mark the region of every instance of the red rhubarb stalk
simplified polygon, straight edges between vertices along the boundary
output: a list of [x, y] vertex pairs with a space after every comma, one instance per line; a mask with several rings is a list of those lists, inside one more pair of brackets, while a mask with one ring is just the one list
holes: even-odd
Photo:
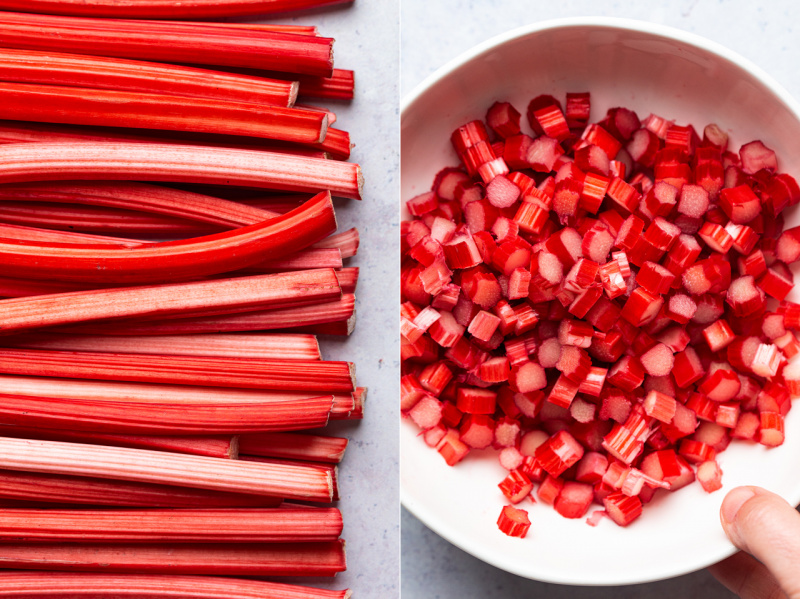
[[302, 270], [320, 268], [334, 268], [338, 270], [343, 267], [341, 252], [335, 248], [309, 248], [287, 255], [282, 258], [265, 260], [252, 265], [243, 270], [246, 272], [263, 273], [278, 272], [292, 270]]
[[147, 403], [118, 400], [88, 400], [12, 395], [0, 395], [0, 434], [4, 425], [14, 425], [31, 429], [40, 428], [118, 434], [149, 435], [223, 435], [247, 432], [302, 430], [326, 425], [333, 405], [332, 396], [300, 397], [279, 401], [237, 403], [231, 402], [209, 402], [193, 405], [182, 403]]
[[0, 117], [11, 120], [18, 119], [38, 122], [117, 127], [145, 128], [245, 136], [304, 143], [319, 143], [325, 139], [328, 125], [326, 113], [250, 103], [162, 94], [21, 83], [2, 82], [0, 86], [4, 101], [0, 107]]
[[313, 360], [309, 361], [273, 360], [214, 357], [147, 354], [57, 351], [30, 349], [0, 349], [0, 371], [9, 374], [101, 380], [113, 380], [170, 384], [192, 384], [204, 386], [246, 388], [328, 393], [354, 391], [354, 365], [350, 362]]
[[0, 49], [0, 80], [8, 82], [41, 84], [83, 88], [114, 90], [150, 94], [150, 93], [236, 102], [292, 107], [297, 94], [298, 83], [277, 79], [270, 79], [174, 65], [121, 59], [25, 50]]
[[91, 245], [123, 247], [137, 247], [147, 243], [140, 240], [120, 238], [78, 233], [71, 231], [58, 231], [10, 224], [0, 223], [0, 238], [44, 243], [45, 244], [54, 243], [78, 245]]
[[143, 354], [167, 354], [177, 356], [195, 356], [264, 359], [299, 360], [320, 360], [319, 344], [313, 335], [285, 334], [246, 334], [236, 335], [224, 334], [152, 336], [146, 338], [126, 336], [102, 335], [68, 335], [55, 334], [30, 334], [0, 339], [0, 346], [34, 349]]
[[31, 228], [37, 228], [67, 232], [79, 231], [85, 234], [119, 236], [161, 240], [195, 237], [223, 231], [222, 227], [166, 216], [105, 207], [69, 204], [58, 204], [46, 202], [14, 201], [6, 201], [0, 204], [0, 219], [5, 223]]
[[143, 317], [162, 318], [180, 314], [184, 315], [239, 312], [291, 305], [320, 303], [341, 298], [340, 286], [333, 270], [322, 269], [311, 271], [296, 271], [287, 273], [143, 287], [103, 289], [10, 299], [0, 301], [0, 329], [6, 332], [71, 324], [97, 320]]
[[233, 149], [277, 151], [286, 154], [310, 157], [319, 159], [328, 158], [348, 160], [350, 152], [349, 133], [329, 128], [324, 142], [320, 143], [299, 144], [265, 139], [174, 131], [166, 132], [150, 129], [125, 129], [12, 121], [0, 121], [0, 144], [21, 143], [54, 143], [97, 142], [152, 143], [183, 145], [190, 144], [202, 147], [217, 147]]
[[342, 532], [342, 516], [337, 508], [287, 508], [279, 510], [271, 509], [110, 510], [73, 510], [7, 509], [0, 511], [0, 541], [70, 542], [179, 543], [198, 542], [251, 543], [312, 542], [335, 541]]
[[346, 569], [343, 540], [319, 543], [237, 544], [112, 544], [94, 543], [90, 544], [60, 543], [0, 543], [0, 566], [7, 569], [27, 569], [145, 573], [259, 576], [332, 576]]
[[314, 244], [312, 247], [317, 248], [336, 248], [340, 250], [342, 258], [346, 259], [356, 255], [359, 245], [359, 234], [357, 228], [352, 228], [345, 231], [330, 236]]
[[239, 440], [239, 447], [241, 455], [246, 455], [336, 463], [341, 461], [348, 443], [346, 438], [290, 433], [263, 433], [257, 434], [242, 435]]
[[265, 256], [278, 256], [302, 249], [323, 238], [336, 229], [336, 222], [330, 195], [325, 191], [299, 208], [279, 217], [258, 224], [208, 236], [131, 248], [108, 248], [96, 246], [77, 246], [53, 243], [49, 244], [0, 239], [0, 260], [4, 262], [5, 271], [9, 276], [103, 283], [107, 285], [133, 283], [152, 283], [168, 280], [194, 278], [236, 270], [261, 262]]
[[349, 2], [352, 0], [183, 0], [178, 6], [172, 0], [140, 0], [122, 3], [116, 0], [3, 0], [0, 5], [5, 10], [16, 10], [35, 13], [133, 19], [155, 19], [159, 18], [178, 19], [200, 19], [282, 13], [316, 8]]
[[275, 330], [286, 330], [298, 328], [311, 328], [334, 324], [344, 323], [347, 335], [352, 331], [355, 324], [355, 314], [354, 310], [355, 298], [352, 294], [347, 294], [336, 300], [293, 308], [284, 308], [218, 316], [206, 316], [194, 318], [179, 318], [115, 324], [113, 331], [109, 331], [108, 327], [100, 324], [71, 327], [71, 331], [102, 335], [111, 332], [118, 335], [162, 335]]
[[232, 492], [256, 494], [319, 502], [329, 502], [335, 494], [333, 477], [317, 468], [291, 465], [262, 464], [136, 449], [47, 441], [0, 438], [0, 469], [155, 483]]
[[264, 69], [326, 77], [333, 73], [332, 39], [313, 36], [234, 29], [216, 29], [178, 22], [146, 22], [7, 13], [0, 13], [0, 43], [3, 47], [149, 60], [171, 63], [188, 63]]
[[256, 224], [277, 216], [277, 212], [262, 209], [240, 203], [182, 190], [133, 182], [117, 182], [96, 181], [79, 183], [73, 182], [34, 183], [22, 185], [8, 185], [0, 187], [0, 200], [7, 202], [47, 202], [101, 206], [165, 215], [230, 228]]
[[0, 470], [0, 497], [20, 500], [58, 504], [100, 505], [132, 507], [196, 508], [199, 504], [208, 508], [219, 507], [277, 507], [281, 502], [280, 498], [180, 487], [168, 485], [51, 474], [42, 474]]
[[0, 573], [0, 597], [7, 599], [36, 599], [45, 596], [55, 599], [105, 599], [113, 594], [151, 599], [193, 599], [200, 596], [206, 599], [260, 599], [267, 597], [274, 599], [348, 599], [352, 596], [349, 590], [335, 591], [287, 584], [243, 579], [201, 576], [138, 574], [75, 573], [63, 572], [9, 571]]
[[[353, 70], [333, 69], [332, 75], [328, 77], [318, 77], [303, 75], [292, 75], [300, 83], [299, 95], [309, 98], [336, 100], [352, 100], [354, 96], [355, 79]], [[271, 78], [288, 78], [288, 74], [277, 72], [273, 73], [261, 71], [259, 75]]]

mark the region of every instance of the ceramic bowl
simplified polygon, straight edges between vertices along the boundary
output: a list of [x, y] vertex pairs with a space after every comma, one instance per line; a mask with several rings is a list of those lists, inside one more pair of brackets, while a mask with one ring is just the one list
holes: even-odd
[[[592, 122], [600, 119], [611, 106], [626, 106], [644, 117], [651, 112], [683, 124], [691, 123], [701, 132], [706, 123], [716, 123], [729, 133], [731, 149], [758, 138], [777, 152], [780, 168], [800, 179], [800, 106], [785, 90], [755, 65], [722, 46], [686, 32], [647, 23], [618, 19], [586, 18], [539, 23], [511, 31], [475, 47], [430, 76], [403, 103], [401, 133], [402, 200], [429, 189], [435, 174], [441, 167], [459, 164], [449, 140], [451, 132], [466, 121], [484, 118], [487, 109], [495, 100], [510, 100], [523, 114], [529, 100], [538, 94], [551, 94], [563, 100], [566, 92], [591, 92]], [[417, 428], [407, 420], [401, 424], [401, 488], [403, 504], [435, 532], [479, 559], [520, 576], [549, 582], [580, 585], [610, 585], [648, 582], [694, 571], [723, 559], [735, 551], [719, 525], [718, 509], [728, 489], [744, 484], [760, 485], [780, 494], [795, 505], [800, 503], [800, 410], [794, 410], [786, 420], [786, 443], [772, 450], [750, 443], [734, 442], [719, 458], [725, 488], [709, 495], [697, 484], [657, 497], [631, 526], [622, 529], [606, 518], [594, 529], [581, 520], [566, 520], [549, 506], [523, 501], [533, 524], [526, 539], [506, 537], [495, 525], [505, 500], [496, 485], [506, 476], [493, 452], [475, 452], [453, 469], [419, 437]], [[798, 212], [788, 212], [786, 227], [800, 225]]]

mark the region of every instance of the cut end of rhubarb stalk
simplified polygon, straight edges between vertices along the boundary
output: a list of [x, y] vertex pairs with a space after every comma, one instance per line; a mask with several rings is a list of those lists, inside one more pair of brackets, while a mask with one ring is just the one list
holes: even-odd
[[233, 435], [232, 439], [229, 447], [228, 458], [229, 459], [235, 460], [239, 458], [240, 438], [239, 435]]
[[363, 198], [364, 179], [361, 167], [359, 165], [356, 169], [357, 189], [357, 197], [354, 199], [362, 200]]
[[326, 114], [322, 116], [322, 121], [320, 127], [320, 134], [315, 143], [322, 143], [326, 138], [329, 125], [328, 119], [328, 115]]
[[[288, 97], [288, 102], [287, 107], [291, 108], [295, 105], [298, 96], [299, 90], [299, 82], [297, 81], [290, 82], [290, 87]], [[324, 130], [327, 135], [328, 124], [326, 119]]]

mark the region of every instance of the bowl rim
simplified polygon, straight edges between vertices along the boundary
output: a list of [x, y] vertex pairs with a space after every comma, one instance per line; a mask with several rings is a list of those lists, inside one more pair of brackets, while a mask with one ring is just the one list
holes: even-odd
[[[588, 26], [639, 32], [677, 41], [713, 54], [738, 66], [758, 80], [772, 93], [800, 120], [800, 103], [775, 79], [752, 61], [723, 45], [696, 34], [662, 24], [634, 19], [598, 16], [594, 17], [572, 17], [544, 20], [514, 28], [483, 41], [450, 60], [426, 77], [401, 99], [401, 149], [402, 145], [402, 122], [408, 111], [438, 82], [472, 60], [500, 45], [526, 36], [544, 31]], [[456, 542], [457, 533], [434, 523], [438, 519], [426, 507], [412, 497], [403, 484], [402, 470], [403, 454], [401, 441], [400, 462], [401, 466], [400, 495], [401, 505], [438, 535], [473, 556], [495, 567], [525, 578], [532, 578], [529, 573], [509, 569], [492, 555], [473, 546], [467, 547]], [[610, 586], [646, 583], [658, 581], [690, 573], [684, 568], [664, 569], [659, 576], [642, 579], [619, 579], [597, 582], [577, 582], [559, 577], [543, 577], [537, 579], [546, 582], [579, 586]], [[738, 550], [732, 543], [725, 550], [709, 555], [707, 560], [698, 566], [695, 571], [716, 563], [732, 555]], [[787, 498], [794, 505], [800, 502], [800, 496]]]

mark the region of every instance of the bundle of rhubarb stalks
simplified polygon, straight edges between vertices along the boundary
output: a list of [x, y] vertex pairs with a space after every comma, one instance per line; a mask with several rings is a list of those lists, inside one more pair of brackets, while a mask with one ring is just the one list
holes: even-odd
[[353, 363], [322, 360], [316, 334], [347, 336], [352, 330], [358, 268], [344, 266], [359, 248], [358, 230], [338, 231], [332, 197], [361, 199], [361, 169], [349, 161], [349, 133], [331, 127], [337, 117], [329, 109], [297, 103], [352, 99], [353, 72], [332, 68], [332, 39], [319, 35], [315, 27], [197, 22], [190, 19], [264, 14], [336, 3], [329, 0], [139, 1], [123, 6], [114, 0], [0, 2], [0, 9], [50, 14], [0, 13], [0, 449], [0, 597], [158, 597], [344, 599], [351, 594], [297, 583], [297, 577], [333, 576], [346, 568], [341, 513], [330, 504], [338, 499], [337, 470], [348, 440], [313, 431], [333, 420], [361, 419], [366, 390], [356, 386]]

